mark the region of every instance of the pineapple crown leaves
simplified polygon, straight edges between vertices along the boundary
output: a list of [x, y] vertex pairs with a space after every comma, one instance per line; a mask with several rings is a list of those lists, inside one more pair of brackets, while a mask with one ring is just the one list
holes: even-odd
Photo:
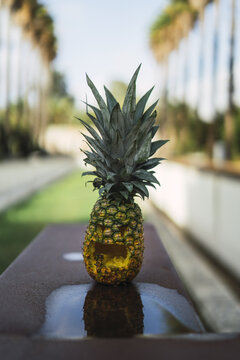
[[[122, 108], [109, 90], [105, 86], [106, 103], [93, 83], [90, 78], [86, 74], [87, 82], [97, 102], [99, 108], [86, 103], [87, 107], [86, 112], [94, 127], [82, 120], [78, 118], [91, 136], [82, 133], [89, 147], [89, 150], [82, 150], [86, 157], [84, 160], [85, 164], [94, 167], [93, 171], [84, 172], [83, 175], [92, 175], [95, 177], [93, 181], [94, 189], [98, 189], [100, 196], [104, 196], [116, 199], [120, 201], [133, 201], [134, 196], [149, 197], [149, 193], [147, 187], [151, 186], [155, 188], [155, 184], [160, 185], [154, 174], [153, 168], [159, 164], [165, 158], [150, 158], [162, 146], [169, 140], [162, 140], [152, 141], [159, 127], [155, 125], [155, 122], [157, 114], [155, 110], [158, 100], [145, 110], [146, 104], [152, 92], [152, 88], [136, 103], [136, 81], [141, 65], [136, 70], [132, 77], [127, 89]], [[93, 114], [88, 112], [88, 107], [92, 110]]]

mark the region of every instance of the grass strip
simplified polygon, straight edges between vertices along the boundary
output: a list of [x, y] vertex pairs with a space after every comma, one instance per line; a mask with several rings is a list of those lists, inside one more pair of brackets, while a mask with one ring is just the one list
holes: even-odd
[[86, 177], [82, 178], [80, 170], [70, 175], [61, 179], [41, 190], [31, 197], [4, 212], [0, 216], [0, 274], [45, 226], [51, 223], [74, 223], [87, 222], [89, 218], [92, 208], [98, 196], [97, 192], [93, 192], [91, 185], [85, 186], [85, 181], [91, 180]]

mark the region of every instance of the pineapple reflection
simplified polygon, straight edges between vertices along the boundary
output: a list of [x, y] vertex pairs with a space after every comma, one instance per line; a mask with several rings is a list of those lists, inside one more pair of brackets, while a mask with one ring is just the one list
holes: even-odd
[[175, 290], [162, 287], [156, 284], [143, 283], [135, 282], [135, 283], [114, 287], [109, 285], [93, 284], [65, 285], [53, 291], [46, 299], [46, 312], [45, 321], [41, 328], [36, 335], [44, 338], [67, 339], [78, 339], [88, 337], [130, 337], [143, 334], [143, 335], [197, 332], [202, 332], [201, 327], [189, 302], [180, 294]]
[[143, 307], [140, 295], [134, 285], [130, 284], [116, 287], [112, 287], [96, 284], [87, 294], [84, 305], [84, 316], [85, 330], [88, 336], [99, 337], [131, 337], [135, 335], [143, 333]]
[[157, 298], [154, 290], [159, 290], [160, 286], [151, 284], [140, 284], [136, 283], [136, 286], [131, 284], [114, 287], [105, 286], [97, 283], [93, 288], [89, 290], [86, 296], [84, 306], [84, 319], [85, 329], [87, 336], [96, 337], [130, 337], [135, 335], [148, 334], [166, 334], [187, 333], [194, 332], [170, 312], [166, 304], [161, 303], [161, 298]]

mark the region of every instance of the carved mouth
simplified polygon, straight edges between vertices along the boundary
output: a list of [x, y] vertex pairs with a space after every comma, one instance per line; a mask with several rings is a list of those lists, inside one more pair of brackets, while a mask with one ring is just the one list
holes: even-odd
[[94, 245], [95, 247], [94, 256], [99, 255], [110, 255], [113, 257], [115, 256], [120, 257], [124, 257], [124, 259], [127, 255], [127, 250], [125, 246], [126, 245], [112, 244], [104, 244], [96, 242]]
[[94, 243], [94, 258], [97, 259], [101, 259], [102, 265], [109, 266], [126, 266], [128, 252], [126, 246], [121, 244], [107, 244], [97, 243], [98, 242]]

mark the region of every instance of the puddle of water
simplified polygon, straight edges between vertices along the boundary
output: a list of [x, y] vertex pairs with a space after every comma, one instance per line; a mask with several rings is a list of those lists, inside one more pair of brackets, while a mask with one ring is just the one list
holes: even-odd
[[46, 317], [45, 322], [37, 335], [45, 338], [66, 339], [77, 339], [87, 337], [131, 337], [137, 335], [168, 334], [191, 333], [203, 331], [202, 330], [192, 308], [184, 297], [175, 290], [164, 288], [156, 284], [138, 283], [114, 287], [97, 284], [89, 284], [64, 286], [52, 292], [46, 301]]
[[71, 253], [67, 253], [63, 254], [63, 258], [66, 260], [71, 261], [83, 261], [83, 256], [81, 252], [69, 252]]

